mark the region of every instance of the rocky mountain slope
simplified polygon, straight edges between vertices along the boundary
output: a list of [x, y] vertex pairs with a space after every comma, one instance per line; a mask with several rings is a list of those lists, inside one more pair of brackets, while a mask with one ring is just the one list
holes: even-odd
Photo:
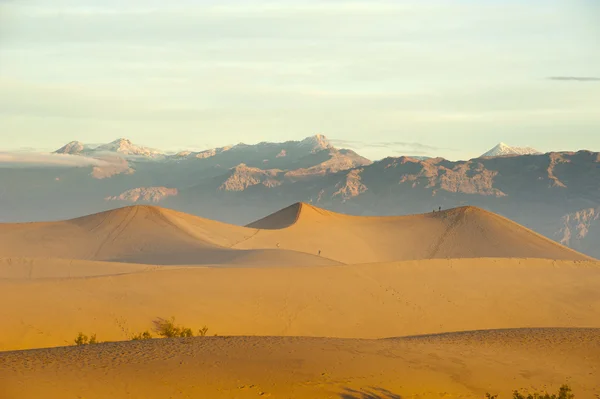
[[296, 202], [304, 202], [337, 212], [366, 215], [399, 215], [428, 212], [440, 208], [473, 205], [501, 214], [552, 239], [595, 257], [600, 257], [600, 154], [588, 151], [504, 156], [490, 156], [455, 162], [440, 158], [420, 159], [408, 157], [390, 157], [373, 163], [351, 150], [335, 148], [323, 135], [317, 135], [303, 140], [278, 143], [241, 144], [204, 151], [165, 155], [121, 139], [109, 144], [92, 148], [77, 142], [69, 143], [56, 152], [105, 159], [107, 164], [74, 168], [49, 167], [41, 168], [0, 168], [0, 221], [32, 221], [65, 219], [132, 204], [153, 204], [231, 223], [245, 224]]
[[177, 189], [162, 187], [144, 187], [128, 190], [117, 196], [111, 196], [104, 198], [108, 201], [121, 201], [125, 202], [138, 203], [142, 202], [147, 203], [157, 203], [170, 196], [175, 196], [179, 193]]
[[562, 219], [563, 224], [561, 229], [555, 235], [555, 239], [562, 244], [583, 252], [592, 253], [598, 253], [598, 250], [593, 247], [600, 243], [600, 207], [596, 208], [592, 208], [584, 209], [565, 215]]

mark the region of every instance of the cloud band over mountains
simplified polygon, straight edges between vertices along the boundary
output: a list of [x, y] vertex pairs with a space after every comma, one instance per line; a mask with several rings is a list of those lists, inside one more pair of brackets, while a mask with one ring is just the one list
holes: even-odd
[[0, 152], [0, 167], [42, 167], [46, 166], [63, 167], [102, 167], [111, 165], [109, 162], [94, 158], [63, 154], [26, 153], [16, 152]]
[[600, 77], [589, 77], [567, 76], [554, 76], [556, 77], [551, 77], [547, 78], [550, 80], [559, 81], [569, 81], [588, 82], [600, 82]]
[[417, 142], [389, 141], [385, 142], [369, 142], [354, 140], [331, 139], [330, 142], [337, 146], [355, 149], [374, 148], [384, 148], [393, 150], [398, 153], [402, 153], [407, 152], [424, 155], [429, 155], [441, 150], [454, 150], [449, 148], [443, 148]]

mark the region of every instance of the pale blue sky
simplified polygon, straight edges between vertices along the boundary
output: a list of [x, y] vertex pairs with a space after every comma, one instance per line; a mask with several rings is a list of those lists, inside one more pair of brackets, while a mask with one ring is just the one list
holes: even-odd
[[[500, 141], [519, 146], [531, 145], [542, 151], [588, 149], [600, 151], [600, 7], [596, 0], [454, 0], [385, 1], [305, 0], [249, 1], [193, 0], [0, 0], [0, 151], [24, 148], [54, 149], [71, 140], [98, 143], [126, 137], [137, 143], [168, 150], [205, 148], [241, 142], [285, 141], [322, 133], [339, 143], [347, 143], [374, 160], [390, 154], [439, 155], [452, 159], [476, 157]], [[549, 77], [598, 78], [587, 80], [553, 80]]]

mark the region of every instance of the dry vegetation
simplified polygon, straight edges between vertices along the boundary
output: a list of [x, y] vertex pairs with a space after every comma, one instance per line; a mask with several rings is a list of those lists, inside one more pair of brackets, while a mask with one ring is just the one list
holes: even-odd
[[[205, 337], [208, 331], [208, 327], [205, 326], [198, 330], [196, 335], [191, 328], [176, 324], [175, 317], [171, 317], [170, 319], [158, 318], [153, 321], [154, 326], [153, 331], [161, 338], [187, 338], [196, 336]], [[100, 343], [97, 340], [96, 334], [91, 335], [90, 337], [80, 332], [74, 341], [77, 346]], [[153, 339], [155, 338], [150, 331], [146, 330], [146, 331], [133, 335], [130, 339], [136, 341]]]
[[[575, 396], [572, 392], [570, 386], [566, 384], [561, 386], [557, 394], [549, 394], [548, 392], [538, 393], [540, 392], [530, 393], [522, 393], [517, 390], [513, 391], [513, 399], [574, 399]], [[486, 394], [486, 399], [497, 399], [499, 395], [492, 395], [489, 393]], [[599, 394], [595, 396], [600, 397]]]
[[87, 345], [100, 343], [97, 340], [96, 334], [93, 334], [89, 337], [86, 335], [80, 332], [74, 341], [77, 346]]

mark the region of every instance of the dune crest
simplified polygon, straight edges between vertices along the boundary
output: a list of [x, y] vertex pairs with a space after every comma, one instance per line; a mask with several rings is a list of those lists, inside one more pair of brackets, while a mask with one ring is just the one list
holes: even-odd
[[339, 216], [352, 217], [352, 216], [337, 213], [320, 208], [314, 206], [303, 202], [299, 202], [249, 224], [245, 227], [268, 230], [278, 230], [286, 228], [301, 222], [314, 222], [323, 218]]

